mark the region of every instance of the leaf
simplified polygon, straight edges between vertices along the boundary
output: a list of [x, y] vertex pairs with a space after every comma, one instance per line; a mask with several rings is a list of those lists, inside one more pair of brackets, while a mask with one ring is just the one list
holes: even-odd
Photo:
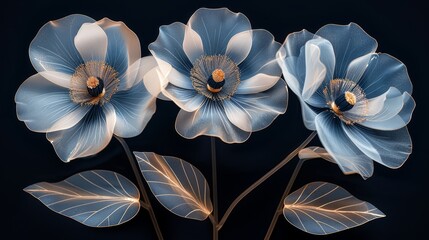
[[149, 152], [134, 152], [141, 171], [152, 192], [161, 204], [171, 212], [181, 217], [198, 220], [204, 220], [209, 216], [213, 209], [210, 197], [210, 191], [208, 183], [201, 172], [192, 165], [176, 157], [164, 156]]
[[92, 227], [109, 227], [119, 225], [130, 220], [138, 214], [140, 208], [139, 191], [131, 181], [119, 174], [111, 171], [101, 170], [94, 170], [92, 171], [87, 171], [76, 174], [60, 182], [54, 183], [41, 182], [28, 186], [24, 190], [39, 200], [47, 207], [55, 212], [73, 219], [85, 225]]
[[326, 160], [332, 163], [336, 163], [332, 156], [324, 149], [325, 148], [312, 146], [310, 147], [305, 148], [301, 150], [300, 150], [298, 155], [300, 159], [305, 160], [317, 158], [321, 158]]
[[[300, 150], [298, 155], [300, 159], [305, 160], [313, 159], [317, 158], [321, 158], [329, 162], [336, 164], [338, 164], [330, 154], [325, 149], [321, 147], [311, 146]], [[358, 173], [357, 171], [353, 170], [350, 169], [345, 166], [342, 166], [344, 170], [344, 174], [353, 174]], [[366, 168], [361, 166], [361, 168], [365, 169]], [[357, 164], [359, 163], [355, 163], [353, 164]]]
[[344, 189], [334, 184], [323, 182], [313, 182], [302, 187], [285, 198], [284, 203], [283, 213], [288, 222], [294, 226], [306, 232], [317, 235], [325, 235], [341, 231], [364, 224], [369, 221], [386, 216], [370, 203], [357, 199]]

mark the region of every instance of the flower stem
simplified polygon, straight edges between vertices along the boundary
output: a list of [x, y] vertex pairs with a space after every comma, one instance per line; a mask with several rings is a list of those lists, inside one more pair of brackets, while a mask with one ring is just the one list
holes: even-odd
[[213, 227], [213, 240], [217, 240], [218, 238], [218, 230], [217, 226], [218, 222], [218, 207], [217, 186], [217, 178], [216, 149], [216, 139], [213, 137], [211, 137], [211, 155], [212, 169], [212, 173], [213, 203], [213, 208], [214, 206], [213, 213], [213, 217], [212, 221]]
[[126, 154], [134, 173], [136, 179], [145, 204], [144, 208], [148, 210], [150, 217], [155, 229], [156, 233], [157, 236], [159, 240], [163, 240], [162, 232], [161, 231], [151, 204], [143, 183], [139, 168], [136, 163], [134, 159], [133, 155], [128, 146], [128, 145], [123, 138], [116, 136], [115, 137], [121, 144]]
[[246, 196], [257, 187], [276, 172], [286, 164], [298, 154], [300, 150], [304, 148], [316, 135], [317, 133], [314, 131], [308, 136], [306, 140], [293, 151], [283, 160], [263, 176], [250, 186], [237, 197], [232, 203], [229, 207], [220, 221], [217, 226], [217, 229], [220, 230], [224, 224], [230, 214], [237, 204]]
[[284, 204], [284, 200], [290, 192], [292, 187], [301, 168], [305, 160], [300, 159], [296, 166], [292, 175], [285, 190], [277, 207], [274, 215], [267, 232], [265, 237], [264, 240], [269, 240], [272, 234], [276, 224], [279, 217], [282, 213], [283, 206]]
[[148, 204], [141, 200], [139, 200], [140, 206], [142, 208], [143, 208], [147, 210], [149, 208], [149, 204]]

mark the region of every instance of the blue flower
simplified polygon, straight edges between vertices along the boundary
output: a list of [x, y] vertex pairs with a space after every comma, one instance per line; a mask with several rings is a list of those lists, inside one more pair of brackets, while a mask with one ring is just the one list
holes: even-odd
[[358, 172], [364, 178], [370, 177], [373, 173], [373, 160], [389, 168], [399, 168], [405, 161], [411, 153], [412, 149], [411, 139], [406, 126], [410, 120], [415, 104], [411, 96], [412, 86], [405, 65], [394, 57], [383, 53], [375, 53], [378, 43], [356, 24], [352, 23], [348, 25], [326, 25], [313, 34], [305, 30], [289, 34], [277, 55], [286, 81], [291, 90], [298, 96], [301, 104], [304, 123], [309, 130], [316, 130], [323, 145], [336, 161], [344, 173]]
[[52, 144], [59, 158], [66, 162], [76, 158], [92, 155], [101, 151], [110, 141], [113, 134], [122, 137], [132, 137], [141, 133], [155, 111], [155, 98], [147, 91], [142, 80], [144, 75], [156, 66], [156, 62], [153, 57], [140, 58], [141, 51], [138, 37], [122, 22], [116, 22], [106, 18], [96, 22], [92, 18], [82, 15], [72, 15], [47, 23], [40, 30], [30, 45], [29, 52], [31, 62], [38, 73], [28, 78], [18, 89], [15, 98], [18, 119], [24, 122], [31, 131], [46, 133], [48, 139]]
[[262, 130], [271, 124], [278, 115], [285, 113], [287, 106], [287, 100], [288, 94], [285, 82], [280, 78], [281, 70], [274, 59], [280, 45], [267, 30], [252, 30], [248, 18], [240, 13], [234, 13], [225, 8], [215, 9], [200, 8], [192, 15], [187, 25], [178, 22], [165, 26], [161, 26], [157, 40], [149, 45], [149, 49], [158, 62], [162, 81], [162, 94], [173, 101], [181, 108], [176, 120], [176, 130], [182, 136], [189, 139], [202, 135], [215, 136], [228, 143], [238, 143], [246, 141], [252, 132]]

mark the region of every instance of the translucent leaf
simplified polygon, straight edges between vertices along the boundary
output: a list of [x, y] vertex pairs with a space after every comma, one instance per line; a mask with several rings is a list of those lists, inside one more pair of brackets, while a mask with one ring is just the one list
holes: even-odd
[[210, 191], [208, 183], [201, 172], [192, 165], [176, 157], [162, 156], [149, 152], [134, 152], [141, 171], [152, 192], [161, 204], [171, 212], [181, 217], [198, 220], [205, 220], [213, 209], [210, 197]]
[[325, 149], [321, 147], [312, 146], [310, 147], [305, 148], [301, 150], [300, 150], [298, 155], [300, 159], [305, 160], [317, 158], [321, 158], [326, 160], [332, 163], [336, 163], [334, 159], [332, 157]]
[[73, 219], [85, 225], [92, 227], [109, 227], [119, 225], [132, 219], [139, 211], [140, 207], [139, 196], [139, 192], [135, 185], [129, 180], [120, 174], [111, 171], [101, 170], [95, 170], [91, 171], [87, 171], [76, 174], [60, 182], [54, 183], [41, 182], [28, 186], [24, 190], [39, 200], [46, 206], [55, 212]]
[[317, 235], [325, 235], [341, 231], [361, 225], [371, 220], [385, 216], [381, 211], [368, 202], [362, 201], [356, 198], [344, 189], [334, 184], [323, 182], [313, 182], [302, 187], [285, 198], [284, 203], [283, 213], [288, 222], [305, 232]]

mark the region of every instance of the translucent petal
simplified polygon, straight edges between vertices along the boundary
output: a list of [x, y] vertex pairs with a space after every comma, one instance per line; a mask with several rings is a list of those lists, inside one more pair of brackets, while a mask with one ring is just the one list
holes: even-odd
[[297, 57], [283, 57], [285, 53], [285, 51], [283, 47], [278, 51], [277, 56], [277, 61], [280, 66], [282, 70], [284, 79], [287, 83], [287, 85], [292, 91], [296, 95], [300, 98], [301, 98], [302, 87], [303, 85], [303, 81], [298, 80], [298, 79], [295, 74], [296, 65], [297, 61]]
[[346, 174], [358, 172], [363, 178], [367, 178], [371, 176], [373, 172], [373, 161], [356, 146], [346, 134], [341, 126], [344, 124], [341, 120], [328, 111], [325, 111], [317, 115], [315, 122], [316, 127], [319, 138], [324, 147], [335, 160], [341, 169]]
[[183, 74], [175, 69], [173, 67], [167, 76], [168, 82], [178, 87], [193, 90], [194, 88], [192, 82], [189, 76], [190, 75]]
[[106, 62], [116, 70], [120, 75], [125, 72], [126, 72], [127, 68], [131, 65], [141, 57], [141, 49], [139, 40], [136, 34], [126, 26], [123, 22], [119, 21], [113, 21], [108, 18], [104, 18], [96, 22], [103, 29], [107, 36], [108, 42], [107, 47]]
[[143, 130], [155, 112], [156, 108], [155, 101], [156, 103], [156, 97], [152, 96], [146, 89], [143, 82], [140, 82], [127, 91], [117, 92], [112, 98], [110, 102], [114, 106], [116, 115], [116, 121], [114, 133], [116, 135], [127, 138], [139, 135]]
[[183, 49], [183, 44], [186, 27], [183, 23], [176, 22], [169, 25], [164, 25], [159, 28], [159, 33], [158, 37], [155, 42], [154, 42], [149, 45], [149, 49], [155, 58], [169, 64], [161, 64], [159, 61], [158, 63], [163, 74], [167, 76], [170, 70], [169, 65], [181, 73], [189, 75], [190, 71], [193, 66], [185, 53]]
[[200, 35], [191, 28], [186, 26], [185, 29], [185, 33], [183, 43], [183, 49], [185, 53], [189, 59], [191, 63], [193, 63], [204, 54], [203, 44]]
[[413, 98], [406, 92], [404, 92], [401, 97], [402, 97], [403, 105], [402, 103], [402, 108], [398, 114], [389, 119], [380, 121], [381, 120], [376, 119], [372, 120], [367, 120], [361, 123], [360, 124], [367, 127], [380, 130], [387, 130], [387, 131], [400, 129], [401, 128], [407, 125], [411, 119], [415, 106], [415, 102]]
[[73, 74], [75, 70], [83, 61], [74, 44], [73, 40], [79, 29], [83, 23], [91, 22], [95, 22], [95, 20], [84, 15], [77, 14], [73, 14], [57, 20], [46, 23], [39, 31], [36, 36], [32, 41], [29, 48], [29, 54], [31, 62], [34, 67], [38, 72], [45, 71], [55, 71], [69, 74]]
[[258, 74], [264, 74], [277, 77], [281, 77], [281, 70], [278, 65], [276, 61], [276, 53], [280, 47], [280, 43], [276, 42], [272, 34], [265, 30], [259, 29], [252, 31], [252, 42], [250, 51], [244, 61], [239, 64], [241, 81], [244, 82], [248, 79]]
[[32, 76], [22, 83], [16, 93], [15, 97], [17, 116], [19, 120], [24, 121], [28, 128], [33, 131], [40, 132], [45, 132], [56, 131], [69, 128], [73, 126], [82, 119], [89, 110], [90, 107], [84, 105], [76, 104], [71, 101], [68, 89], [59, 86], [49, 81], [39, 74], [37, 74]]
[[325, 105], [325, 98], [323, 93], [323, 89], [333, 78], [333, 73], [335, 65], [335, 58], [332, 46], [330, 42], [322, 38], [316, 38], [308, 41], [305, 45], [305, 78], [304, 85], [302, 91], [302, 96], [303, 100], [309, 103], [314, 106]]
[[252, 45], [252, 30], [247, 30], [249, 31], [244, 31], [236, 34], [232, 37], [228, 43], [227, 47], [226, 52], [225, 54], [237, 65], [241, 63], [248, 55], [251, 49]]
[[144, 75], [143, 80], [145, 87], [150, 94], [155, 97], [161, 97], [160, 95], [164, 96], [161, 91], [165, 88], [166, 82], [166, 81], [159, 68], [155, 67], [148, 72]]
[[360, 150], [373, 160], [381, 164], [390, 168], [400, 168], [411, 153], [412, 149], [411, 139], [406, 127], [392, 131], [383, 131], [375, 130], [356, 125], [347, 125], [343, 124], [342, 126], [347, 135]]
[[315, 111], [306, 103], [300, 98], [299, 97], [303, 119], [304, 124], [307, 129], [315, 131], [316, 129], [315, 123], [315, 119], [317, 115], [317, 112]]
[[108, 40], [107, 36], [103, 29], [96, 23], [83, 23], [74, 39], [74, 43], [81, 56], [85, 62], [92, 61], [104, 61], [106, 57]]
[[317, 31], [316, 35], [320, 36], [330, 41], [334, 49], [336, 61], [335, 71], [334, 74], [334, 78], [345, 78], [348, 66], [355, 59], [359, 57], [375, 51], [377, 47], [377, 43], [375, 39], [370, 36], [358, 25], [354, 23], [351, 23], [347, 25], [343, 25], [329, 24], [324, 26]]
[[[123, 91], [128, 89], [139, 83], [139, 82], [143, 80], [144, 76], [153, 69], [157, 67], [157, 62], [154, 57], [150, 56], [148, 56], [137, 60], [130, 66], [128, 68], [123, 74], [118, 77], [120, 81], [118, 88], [118, 91]], [[156, 79], [160, 81], [161, 81], [161, 78]]]
[[374, 61], [378, 61], [378, 57], [379, 57], [377, 53], [369, 53], [365, 55], [364, 55], [353, 60], [349, 65], [347, 69], [346, 75], [345, 79], [351, 80], [357, 83], [360, 81], [368, 66], [371, 65]]
[[81, 121], [74, 126], [68, 129], [54, 132], [47, 132], [47, 138], [52, 144], [58, 156], [62, 161], [67, 162], [71, 160], [96, 154], [105, 148], [112, 138], [116, 120], [115, 110], [111, 104], [104, 104], [103, 107], [93, 106], [91, 109]]
[[240, 82], [237, 89], [236, 94], [253, 94], [262, 92], [267, 90], [273, 87], [281, 79], [277, 76], [273, 76], [265, 74], [258, 74], [250, 78]]
[[168, 86], [162, 92], [166, 97], [173, 101], [182, 109], [186, 111], [191, 112], [195, 111], [200, 108], [206, 99], [206, 97], [200, 94], [194, 90], [185, 89], [177, 87], [171, 84], [168, 84]]
[[176, 130], [181, 136], [188, 139], [192, 139], [198, 136], [202, 135], [218, 137], [227, 143], [241, 143], [247, 140], [250, 136], [251, 132], [247, 132], [240, 129], [229, 121], [224, 111], [221, 107], [218, 102], [210, 101], [206, 101], [202, 107], [193, 112], [187, 112], [181, 109], [176, 119]]
[[392, 87], [383, 94], [377, 97], [368, 100], [367, 107], [368, 107], [368, 111], [367, 115], [365, 119], [372, 121], [384, 121], [391, 118], [395, 116], [400, 112], [403, 107], [403, 98], [401, 94], [398, 89]]
[[387, 54], [381, 53], [379, 54], [373, 54], [362, 58], [362, 60], [357, 60], [348, 68], [357, 68], [356, 65], [364, 65], [359, 67], [363, 69], [366, 65], [365, 71], [362, 75], [358, 83], [365, 93], [367, 98], [372, 98], [380, 95], [386, 92], [391, 87], [397, 88], [401, 93], [406, 91], [412, 95], [412, 85], [405, 65], [397, 59]]
[[224, 107], [224, 110], [229, 121], [231, 122], [237, 127], [244, 131], [248, 132], [252, 132], [252, 125], [250, 117], [245, 108], [231, 98], [232, 99], [226, 100], [225, 99], [222, 103]]
[[198, 33], [201, 38], [204, 48], [205, 55], [212, 55], [225, 54], [227, 47], [227, 45], [233, 36], [240, 32], [251, 30], [251, 26], [249, 21], [246, 16], [240, 13], [234, 13], [226, 8], [212, 9], [204, 8], [200, 8], [192, 15], [187, 24], [191, 28]]
[[305, 57], [304, 53], [301, 57], [301, 50], [305, 43], [310, 40], [314, 38], [314, 34], [311, 33], [304, 29], [302, 31], [289, 34], [288, 35], [285, 41], [278, 51], [276, 57], [277, 55], [277, 61], [281, 68], [285, 79], [288, 85], [291, 89], [297, 96], [301, 96], [303, 84], [304, 84], [304, 77], [300, 77], [301, 73], [305, 72], [305, 65], [300, 67], [299, 68], [298, 60], [300, 57], [304, 58]]
[[72, 76], [72, 75], [66, 73], [53, 71], [43, 71], [38, 73], [44, 78], [61, 87], [69, 89], [70, 87], [70, 83]]
[[231, 100], [232, 101], [243, 108], [250, 117], [252, 131], [258, 131], [263, 129], [267, 127], [275, 120], [278, 115], [285, 113], [288, 105], [288, 93], [286, 85], [284, 81], [280, 80], [273, 87], [266, 91], [260, 93], [248, 95], [250, 94], [243, 95], [239, 94], [235, 94]]

